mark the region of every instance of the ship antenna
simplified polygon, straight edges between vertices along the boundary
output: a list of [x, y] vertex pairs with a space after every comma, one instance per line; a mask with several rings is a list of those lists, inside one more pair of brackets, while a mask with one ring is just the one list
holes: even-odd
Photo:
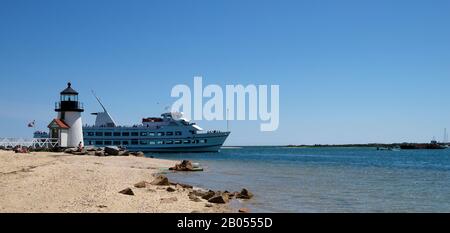
[[91, 91], [93, 95], [97, 100], [103, 109], [105, 113], [106, 112], [107, 112], [106, 108], [104, 106], [101, 102], [99, 98], [98, 98], [93, 90], [91, 90]]

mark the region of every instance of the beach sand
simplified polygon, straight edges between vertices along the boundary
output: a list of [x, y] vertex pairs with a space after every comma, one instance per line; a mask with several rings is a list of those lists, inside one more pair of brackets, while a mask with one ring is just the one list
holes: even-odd
[[[69, 155], [64, 153], [34, 152], [27, 154], [16, 154], [12, 151], [0, 151], [0, 212], [62, 213], [67, 212], [83, 213], [87, 212], [92, 213], [102, 212], [109, 213], [121, 212], [144, 213], [189, 213], [194, 211], [203, 213], [214, 212], [229, 212], [229, 207], [225, 205], [213, 204], [213, 207], [205, 207], [207, 201], [197, 202], [191, 201], [188, 196], [189, 190], [180, 188], [173, 192], [166, 192], [167, 186], [159, 186], [149, 185], [145, 188], [135, 188], [134, 184], [143, 181], [151, 182], [161, 169], [173, 166], [177, 161], [127, 156], [115, 156], [105, 157]], [[135, 196], [121, 194], [118, 192], [126, 188], [131, 188]]]

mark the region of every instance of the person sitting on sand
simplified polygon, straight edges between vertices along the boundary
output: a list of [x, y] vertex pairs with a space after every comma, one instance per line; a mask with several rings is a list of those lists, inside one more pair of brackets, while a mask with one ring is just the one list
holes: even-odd
[[81, 140], [78, 145], [78, 152], [81, 152], [83, 148]]

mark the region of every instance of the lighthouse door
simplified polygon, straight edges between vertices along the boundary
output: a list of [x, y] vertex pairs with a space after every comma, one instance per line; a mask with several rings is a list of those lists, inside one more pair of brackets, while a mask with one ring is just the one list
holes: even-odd
[[51, 128], [51, 133], [50, 137], [53, 138], [59, 138], [59, 130], [54, 128], [52, 130]]

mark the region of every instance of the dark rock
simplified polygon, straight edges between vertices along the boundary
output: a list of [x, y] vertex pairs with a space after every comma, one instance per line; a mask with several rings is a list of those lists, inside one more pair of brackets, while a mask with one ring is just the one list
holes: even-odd
[[189, 195], [189, 199], [195, 202], [201, 202], [201, 199], [197, 196], [193, 194], [189, 194], [188, 197]]
[[175, 192], [176, 190], [176, 189], [172, 187], [169, 187], [165, 190], [168, 192]]
[[95, 154], [95, 156], [105, 156], [105, 153], [102, 151], [96, 151]]
[[89, 153], [86, 151], [76, 151], [71, 153], [74, 155], [86, 155]]
[[216, 195], [216, 193], [214, 191], [210, 190], [209, 191], [205, 193], [205, 194], [201, 196], [203, 199], [208, 200]]
[[249, 213], [250, 212], [248, 208], [240, 208], [238, 212], [241, 213]]
[[244, 189], [241, 190], [241, 192], [236, 194], [236, 198], [241, 199], [250, 199], [254, 196], [251, 192], [244, 188]]
[[119, 155], [120, 150], [119, 149], [118, 147], [107, 146], [106, 148], [105, 146], [104, 152], [109, 154], [110, 155]]
[[191, 190], [193, 191], [189, 192], [189, 195], [191, 195], [199, 197], [203, 197], [207, 192], [202, 191], [198, 190]]
[[223, 193], [219, 193], [221, 192], [218, 193], [211, 198], [207, 200], [209, 201], [207, 202], [221, 204], [225, 204], [229, 202], [229, 196], [227, 194]]
[[64, 153], [72, 154], [78, 150], [74, 148], [68, 148], [64, 150]]
[[212, 207], [214, 206], [210, 203], [206, 203], [205, 206], [206, 207]]
[[140, 182], [135, 184], [134, 187], [139, 188], [145, 188], [147, 186], [148, 182], [144, 181], [142, 181]]
[[156, 177], [151, 183], [153, 185], [162, 185], [166, 186], [170, 185], [169, 181], [167, 177], [163, 175], [160, 175]]
[[107, 208], [107, 206], [105, 205], [99, 205], [96, 207], [101, 208]]
[[119, 192], [120, 193], [126, 195], [134, 195], [134, 193], [131, 188], [127, 188]]
[[181, 186], [182, 188], [191, 189], [194, 187], [191, 185], [179, 183], [172, 183], [172, 182], [169, 184], [177, 186]]
[[191, 161], [187, 160], [183, 160], [180, 164], [177, 164], [173, 167], [169, 168], [169, 170], [182, 171], [193, 171], [193, 167]]

